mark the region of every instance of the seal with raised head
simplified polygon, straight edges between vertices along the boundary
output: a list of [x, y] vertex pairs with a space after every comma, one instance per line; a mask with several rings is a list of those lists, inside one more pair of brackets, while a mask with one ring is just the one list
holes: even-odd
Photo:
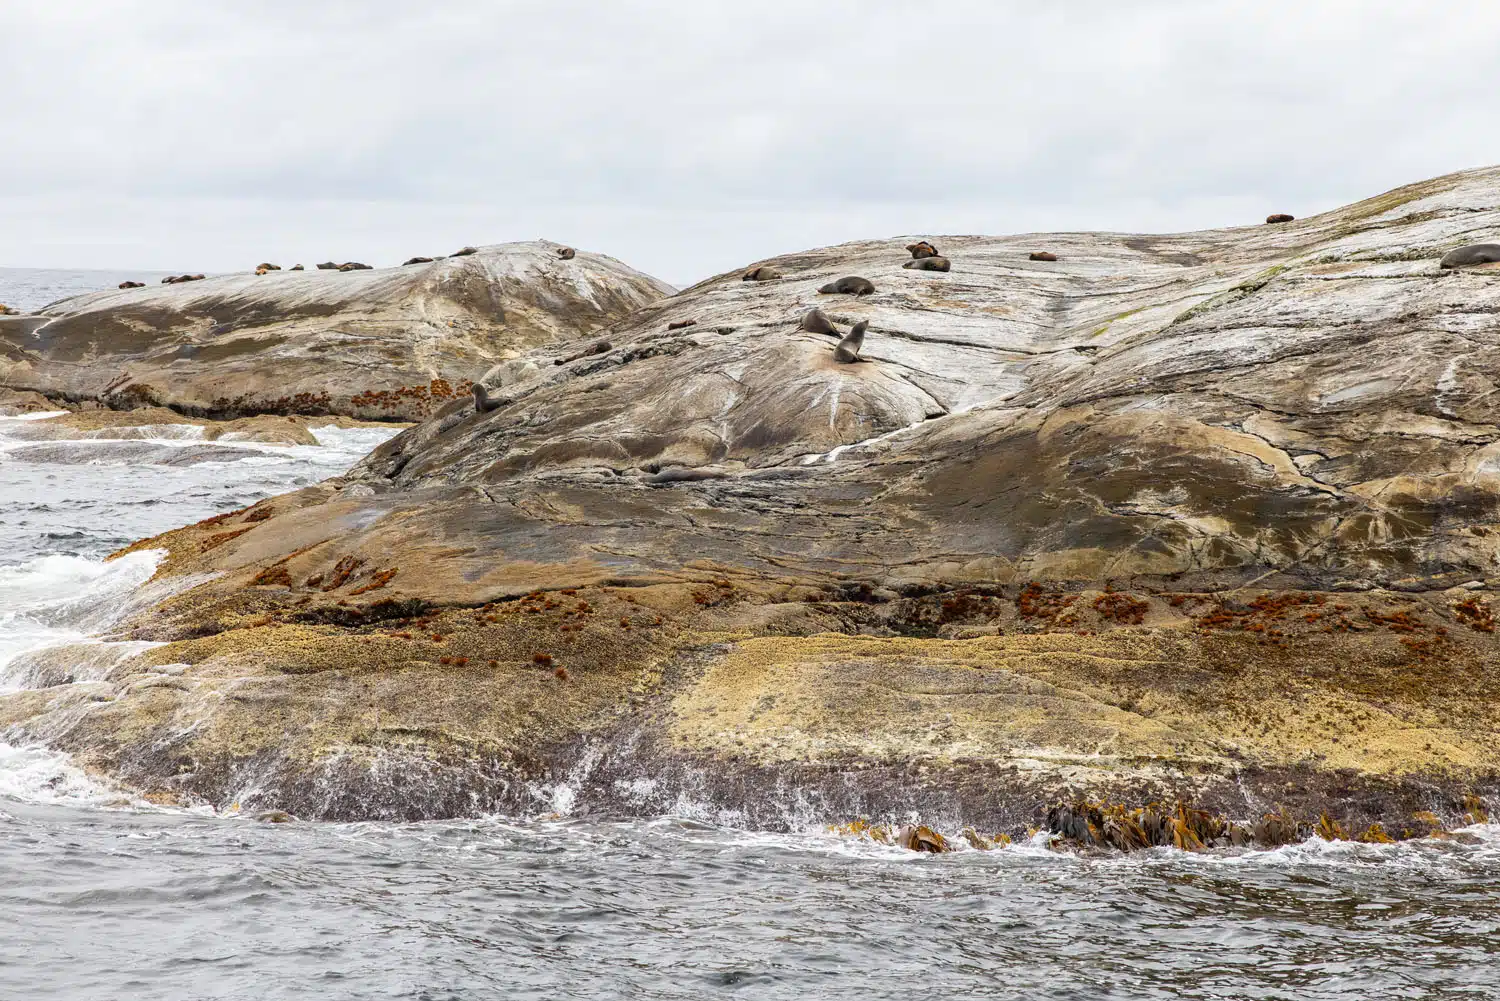
[[1500, 244], [1478, 244], [1455, 249], [1441, 257], [1440, 268], [1453, 268], [1500, 262]]
[[859, 352], [862, 347], [864, 336], [869, 324], [869, 320], [862, 320], [855, 324], [848, 334], [842, 339], [834, 350], [834, 358], [836, 362], [848, 364], [859, 361]]
[[1294, 221], [1295, 217], [1293, 215], [1284, 213], [1277, 213], [1266, 216], [1265, 224], [1279, 224]]
[[905, 249], [909, 251], [914, 259], [921, 259], [941, 256], [934, 245], [927, 241], [921, 241], [913, 244], [907, 245]]
[[942, 272], [949, 272], [951, 264], [948, 258], [938, 256], [933, 256], [914, 259], [903, 264], [903, 269]]
[[823, 311], [815, 307], [803, 316], [798, 329], [814, 333], [838, 336], [838, 331]]
[[849, 294], [860, 296], [871, 294], [875, 291], [874, 285], [867, 279], [855, 276], [846, 276], [823, 286], [818, 290], [820, 294]]
[[784, 276], [778, 269], [767, 265], [761, 265], [747, 271], [743, 276], [743, 281], [768, 281], [780, 279]]
[[502, 406], [505, 401], [490, 398], [486, 389], [481, 383], [475, 382], [471, 388], [475, 403], [476, 412], [482, 414], [492, 411]]
[[575, 248], [565, 246], [557, 249], [556, 253], [558, 258], [562, 260], [570, 260], [575, 258], [576, 252]]
[[1055, 262], [1059, 259], [1054, 253], [1042, 251], [1044, 252], [1033, 252], [1029, 254], [1029, 260], [1034, 261]]

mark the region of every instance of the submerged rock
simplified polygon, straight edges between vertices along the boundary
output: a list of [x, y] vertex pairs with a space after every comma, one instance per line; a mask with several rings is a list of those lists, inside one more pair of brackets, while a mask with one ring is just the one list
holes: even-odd
[[53, 303], [29, 329], [0, 326], [0, 385], [75, 400], [102, 400], [113, 406], [164, 405], [197, 415], [231, 417], [263, 413], [336, 414], [402, 420], [418, 418], [468, 394], [468, 381], [480, 370], [522, 351], [603, 327], [670, 293], [670, 288], [607, 257], [592, 255], [562, 276], [554, 268], [549, 244], [505, 244], [426, 268], [345, 272], [281, 272], [274, 283], [248, 274], [226, 275], [184, 286], [93, 293]]
[[[346, 476], [136, 544], [168, 551], [159, 579], [195, 585], [126, 623], [123, 636], [165, 642], [114, 669], [106, 702], [77, 691], [0, 695], [0, 728], [49, 742], [125, 782], [227, 805], [246, 788], [298, 816], [415, 818], [536, 810], [533, 789], [564, 783], [593, 815], [656, 814], [685, 798], [767, 828], [789, 825], [786, 803], [815, 804], [829, 816], [918, 817], [1015, 835], [1053, 824], [1081, 844], [1205, 848], [1325, 834], [1441, 830], [1500, 797], [1500, 651], [1493, 598], [1464, 585], [1489, 579], [1500, 552], [1500, 433], [1493, 419], [1500, 360], [1473, 345], [1500, 312], [1500, 283], [1446, 276], [1432, 259], [1467, 233], [1500, 228], [1500, 169], [1440, 177], [1284, 227], [1242, 227], [1180, 235], [1050, 234], [1068, 270], [1018, 267], [1037, 237], [941, 239], [963, 264], [962, 281], [912, 281], [898, 240], [852, 243], [767, 262], [797, 277], [760, 287], [731, 272], [610, 321], [603, 351], [598, 331], [496, 360], [507, 403], [481, 416], [468, 391], [369, 455]], [[880, 331], [856, 364], [837, 364], [827, 340], [798, 332], [824, 284], [855, 273], [893, 292], [839, 300], [848, 317]], [[129, 685], [156, 665], [182, 663], [184, 690]]]

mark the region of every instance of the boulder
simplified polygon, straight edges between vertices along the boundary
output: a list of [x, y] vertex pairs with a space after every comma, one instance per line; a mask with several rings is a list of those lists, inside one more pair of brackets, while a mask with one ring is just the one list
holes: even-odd
[[362, 270], [331, 279], [325, 272], [285, 272], [273, 283], [246, 273], [146, 289], [90, 293], [53, 304], [23, 324], [0, 325], [0, 385], [78, 400], [108, 400], [112, 406], [159, 404], [197, 415], [228, 418], [264, 413], [340, 414], [374, 419], [413, 420], [439, 409], [449, 400], [468, 397], [468, 383], [493, 365], [526, 350], [602, 328], [671, 293], [671, 288], [602, 255], [592, 255], [564, 276], [557, 273], [550, 244], [504, 244], [425, 268]]
[[[1500, 281], [1436, 269], [1434, 260], [1469, 234], [1500, 229], [1500, 168], [1427, 180], [1284, 227], [1239, 227], [1177, 235], [1053, 234], [1047, 241], [1088, 267], [1036, 271], [1015, 266], [1035, 237], [944, 237], [965, 263], [961, 284], [901, 277], [900, 241], [855, 242], [767, 262], [798, 277], [758, 288], [734, 270], [612, 322], [602, 353], [596, 335], [533, 346], [498, 366], [499, 407], [479, 415], [467, 391], [370, 454], [346, 476], [136, 544], [167, 551], [157, 580], [186, 589], [129, 620], [121, 636], [166, 643], [124, 660], [101, 689], [0, 695], [0, 726], [15, 738], [44, 740], [121, 781], [227, 807], [246, 791], [301, 818], [417, 818], [537, 810], [534, 790], [565, 780], [593, 816], [666, 813], [682, 798], [772, 829], [818, 819], [921, 816], [1019, 836], [1043, 823], [1051, 803], [1091, 803], [1118, 831], [1079, 829], [1083, 843], [1207, 846], [1280, 804], [1290, 830], [1374, 831], [1422, 835], [1500, 804], [1500, 645], [1487, 581], [1500, 555], [1500, 429], [1493, 419], [1500, 358], [1475, 347], [1500, 313]], [[898, 292], [840, 303], [878, 333], [855, 366], [834, 363], [827, 337], [798, 330], [824, 283], [857, 273]], [[185, 664], [183, 697], [135, 683], [162, 664]], [[943, 844], [916, 828], [900, 836], [909, 848]]]

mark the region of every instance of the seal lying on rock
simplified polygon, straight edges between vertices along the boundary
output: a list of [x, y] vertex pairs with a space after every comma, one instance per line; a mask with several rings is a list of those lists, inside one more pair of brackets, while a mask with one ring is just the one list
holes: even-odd
[[871, 294], [875, 291], [874, 285], [867, 279], [855, 276], [846, 276], [823, 286], [818, 290], [820, 294], [849, 294], [860, 296]]
[[132, 281], [126, 281], [119, 284], [118, 288], [122, 289], [126, 289], [144, 287], [144, 283]]
[[455, 252], [450, 256], [460, 257], [463, 256], [468, 256], [478, 253], [478, 248], [471, 246], [466, 246]]
[[575, 258], [576, 254], [576, 250], [571, 247], [562, 247], [557, 250], [557, 257], [562, 260], [570, 260]]
[[837, 336], [839, 332], [820, 308], [814, 308], [802, 317], [798, 330]]
[[339, 270], [339, 265], [334, 262], [324, 262], [316, 265], [317, 270]]
[[1058, 256], [1050, 252], [1033, 252], [1029, 254], [1029, 260], [1034, 261], [1057, 262]]
[[909, 251], [914, 259], [919, 259], [936, 257], [940, 256], [934, 245], [927, 241], [923, 241], [908, 245], [904, 248]]
[[357, 270], [373, 270], [372, 266], [358, 262], [346, 262], [336, 269], [341, 272], [345, 272]]
[[1276, 224], [1294, 221], [1295, 217], [1293, 215], [1282, 213], [1267, 215], [1265, 222], [1268, 224]]
[[490, 412], [505, 404], [503, 400], [490, 398], [486, 389], [481, 383], [475, 382], [472, 387], [476, 412], [481, 414]]
[[860, 360], [858, 356], [861, 349], [865, 333], [869, 324], [869, 320], [860, 320], [839, 343], [834, 351], [834, 358], [836, 362], [849, 364]]
[[763, 265], [751, 269], [743, 275], [743, 281], [769, 281], [782, 278], [783, 274], [777, 269], [770, 266]]
[[679, 321], [669, 322], [666, 329], [671, 330], [681, 329], [698, 324], [696, 319], [688, 319]]
[[174, 284], [202, 280], [206, 277], [201, 274], [185, 274], [178, 276], [169, 276], [162, 279], [162, 284]]
[[263, 262], [257, 266], [257, 271], [273, 271], [282, 270], [279, 265], [271, 263]]
[[295, 265], [288, 270], [295, 271], [301, 271], [305, 270], [304, 266], [299, 263]]
[[1452, 268], [1500, 262], [1500, 244], [1477, 244], [1456, 249], [1444, 255], [1439, 263], [1441, 268]]
[[403, 263], [403, 266], [422, 263], [431, 263], [434, 259], [430, 257], [417, 256], [409, 259]]
[[950, 260], [940, 256], [932, 256], [915, 259], [904, 264], [903, 269], [945, 272], [950, 270]]

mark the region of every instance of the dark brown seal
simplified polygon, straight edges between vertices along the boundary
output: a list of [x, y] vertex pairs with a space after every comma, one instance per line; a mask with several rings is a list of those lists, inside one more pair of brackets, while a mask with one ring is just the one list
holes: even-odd
[[818, 290], [820, 294], [850, 294], [861, 296], [874, 293], [875, 289], [874, 285], [867, 279], [855, 276], [846, 276], [823, 286]]
[[304, 265], [298, 264], [289, 269], [291, 271], [305, 271]]
[[667, 330], [674, 330], [686, 328], [697, 324], [696, 318], [671, 322], [667, 326]]
[[839, 332], [820, 308], [813, 308], [803, 316], [798, 329], [814, 333], [838, 336]]
[[257, 266], [256, 270], [273, 271], [277, 271], [282, 270], [280, 266], [272, 263], [263, 262]]
[[424, 263], [431, 263], [434, 259], [430, 257], [417, 256], [411, 258], [404, 262], [402, 266]]
[[751, 269], [743, 275], [743, 281], [768, 281], [780, 279], [784, 276], [778, 269], [767, 265], [762, 265]]
[[848, 364], [859, 360], [859, 353], [862, 347], [864, 336], [869, 324], [868, 320], [860, 320], [839, 343], [834, 351], [834, 358], [836, 362]]
[[1500, 262], [1500, 244], [1477, 244], [1456, 249], [1444, 255], [1439, 263], [1442, 268], [1453, 268]]
[[575, 258], [576, 254], [576, 250], [571, 247], [560, 247], [556, 252], [559, 259], [564, 260], [570, 260]]
[[940, 256], [934, 245], [927, 241], [923, 241], [908, 245], [904, 248], [909, 251], [914, 259], [919, 259], [936, 257]]
[[1057, 262], [1058, 256], [1050, 252], [1033, 252], [1029, 254], [1029, 260], [1034, 261]]
[[144, 287], [144, 282], [126, 281], [119, 284], [118, 288], [125, 289]]
[[450, 256], [458, 257], [472, 255], [478, 253], [478, 248], [471, 246], [466, 246], [455, 252]]
[[903, 269], [943, 272], [948, 272], [951, 265], [949, 259], [939, 256], [934, 256], [915, 259], [904, 264]]
[[337, 271], [344, 272], [359, 270], [373, 270], [372, 266], [358, 262], [347, 262], [338, 266]]
[[502, 406], [506, 401], [490, 398], [485, 387], [476, 381], [471, 388], [475, 403], [476, 412], [481, 414], [490, 412]]
[[1293, 215], [1282, 213], [1267, 215], [1265, 222], [1268, 224], [1276, 224], [1294, 221], [1295, 217]]
[[317, 270], [339, 270], [340, 265], [334, 262], [324, 262], [316, 265]]

